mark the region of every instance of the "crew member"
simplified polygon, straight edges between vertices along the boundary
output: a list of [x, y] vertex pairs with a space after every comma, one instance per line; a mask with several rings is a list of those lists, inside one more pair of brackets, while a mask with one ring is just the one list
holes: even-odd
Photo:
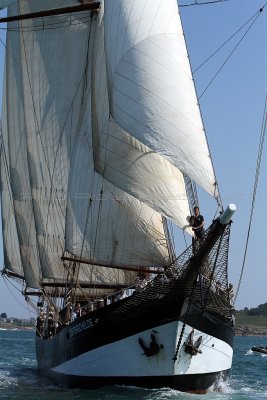
[[195, 206], [197, 207], [194, 207], [194, 215], [190, 220], [192, 227], [192, 229], [197, 239], [202, 239], [204, 235], [204, 218], [201, 214], [200, 216], [199, 207]]

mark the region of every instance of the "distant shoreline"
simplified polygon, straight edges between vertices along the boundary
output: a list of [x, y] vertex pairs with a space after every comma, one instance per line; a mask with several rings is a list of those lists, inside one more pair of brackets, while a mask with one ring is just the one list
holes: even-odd
[[0, 330], [35, 330], [35, 326], [33, 325], [22, 325], [11, 323], [2, 323], [4, 322], [0, 323]]

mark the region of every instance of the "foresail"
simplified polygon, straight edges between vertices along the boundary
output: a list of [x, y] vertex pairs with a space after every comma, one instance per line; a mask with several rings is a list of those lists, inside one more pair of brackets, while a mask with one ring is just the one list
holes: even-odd
[[105, 64], [107, 72], [107, 78], [110, 114], [119, 127], [164, 158], [197, 183], [213, 196], [217, 196], [214, 174], [201, 118], [193, 81], [176, 0], [115, 0], [105, 2], [104, 18]]
[[110, 109], [109, 105], [104, 44], [104, 26], [100, 16], [95, 44], [92, 69], [92, 99], [93, 121], [93, 135], [95, 166], [97, 171], [107, 180], [171, 220], [184, 230], [188, 225], [189, 210], [183, 176], [180, 171], [158, 153], [151, 149], [119, 126], [110, 114]]
[[169, 162], [120, 128], [110, 117], [108, 122], [103, 129], [101, 137], [105, 140], [105, 143], [100, 142], [99, 150], [96, 160], [96, 165], [97, 169], [106, 179], [138, 199], [169, 219], [184, 230], [188, 229], [188, 217], [190, 214], [184, 181], [183, 174]]

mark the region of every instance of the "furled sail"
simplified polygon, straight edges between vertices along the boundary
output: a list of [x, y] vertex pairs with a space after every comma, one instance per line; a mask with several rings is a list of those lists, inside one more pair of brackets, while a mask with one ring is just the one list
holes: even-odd
[[[120, 128], [155, 152], [188, 176], [213, 196], [217, 196], [217, 192], [214, 175], [196, 95], [176, 0], [116, 0], [105, 2], [104, 17], [104, 31], [105, 57], [102, 61], [101, 67], [107, 71], [107, 85], [110, 115]], [[107, 121], [109, 117], [106, 113], [106, 121], [102, 122], [99, 131], [103, 136], [98, 145], [104, 148], [108, 168], [111, 157], [110, 153], [109, 142], [117, 138], [117, 129], [114, 130]], [[123, 141], [128, 144], [126, 135]], [[104, 166], [105, 176], [109, 179]], [[101, 162], [106, 163], [102, 155]], [[121, 140], [121, 134], [117, 141]]]

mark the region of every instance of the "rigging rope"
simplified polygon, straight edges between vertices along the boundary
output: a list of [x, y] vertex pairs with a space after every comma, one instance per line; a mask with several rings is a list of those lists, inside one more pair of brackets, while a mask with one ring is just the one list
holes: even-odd
[[[20, 300], [17, 299], [15, 295], [11, 290], [9, 285], [13, 286], [13, 288], [19, 292], [21, 295], [21, 290], [9, 279], [2, 273], [2, 277], [7, 289], [16, 302], [23, 308], [29, 312], [30, 318], [32, 315], [32, 313], [28, 306], [28, 301], [27, 303], [27, 307], [22, 304]], [[8, 282], [10, 284], [7, 284], [7, 280]], [[20, 282], [19, 283], [20, 285]]]
[[[264, 3], [266, 4], [262, 7], [260, 9], [252, 18], [254, 18], [254, 19], [239, 41], [238, 42], [224, 62], [215, 74], [209, 83], [203, 91], [198, 98], [199, 99], [204, 95], [207, 90], [211, 85], [217, 77], [223, 68], [232, 56], [249, 31], [255, 23], [265, 7], [267, 3]], [[213, 53], [213, 55], [217, 53], [227, 42], [227, 40], [218, 50]], [[202, 64], [203, 65], [208, 59]], [[212, 56], [211, 54], [210, 59]], [[233, 37], [235, 34], [232, 36]]]
[[261, 162], [262, 158], [263, 148], [265, 138], [267, 123], [267, 96], [266, 96], [264, 109], [262, 125], [260, 137], [256, 167], [255, 179], [254, 183], [254, 187], [252, 199], [250, 216], [248, 229], [245, 247], [241, 271], [239, 280], [234, 300], [234, 304], [235, 304], [239, 291], [244, 271], [245, 264], [247, 253], [248, 245], [250, 234], [253, 216], [255, 204], [257, 189], [259, 177]]
[[228, 43], [247, 25], [253, 18], [258, 15], [258, 13], [266, 6], [264, 6], [251, 17], [234, 33], [216, 50], [204, 61], [194, 70], [193, 69], [193, 74], [194, 74], [200, 69], [216, 54]]
[[199, 3], [198, 2], [197, 0], [194, 1], [196, 2], [192, 3], [178, 6], [181, 7], [186, 7], [198, 5], [197, 6], [203, 5], [207, 5], [211, 4], [224, 2], [229, 1], [231, 0], [215, 0], [207, 1]]

